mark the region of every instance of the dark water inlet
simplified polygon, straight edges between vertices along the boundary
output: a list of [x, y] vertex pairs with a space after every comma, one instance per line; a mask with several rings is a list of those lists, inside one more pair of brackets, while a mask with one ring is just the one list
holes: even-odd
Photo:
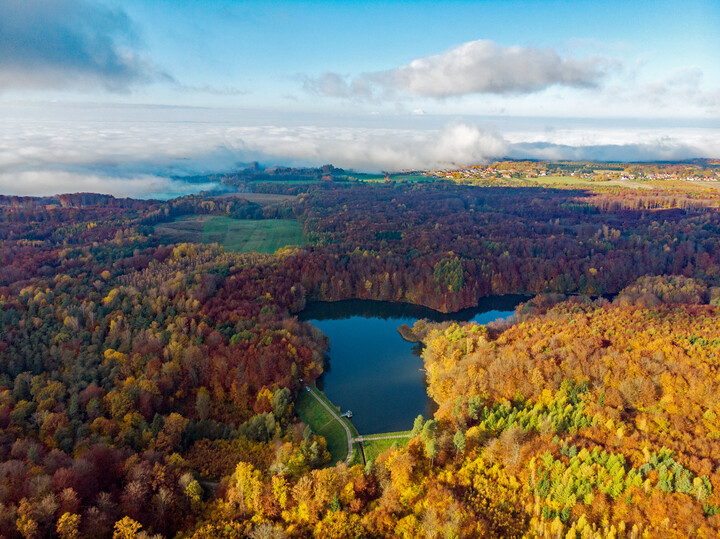
[[396, 329], [403, 324], [413, 325], [419, 319], [426, 318], [435, 322], [449, 321], [486, 323], [512, 315], [517, 304], [528, 299], [524, 296], [509, 295], [483, 298], [478, 307], [449, 314], [441, 313], [425, 307], [409, 304], [363, 300], [311, 303], [297, 318], [313, 323], [330, 338], [329, 361], [317, 385], [342, 411], [353, 410], [352, 421], [361, 434], [406, 430], [412, 427], [414, 418], [419, 414], [430, 418], [435, 410], [435, 403], [427, 396], [423, 364], [420, 355], [421, 347], [404, 341]]

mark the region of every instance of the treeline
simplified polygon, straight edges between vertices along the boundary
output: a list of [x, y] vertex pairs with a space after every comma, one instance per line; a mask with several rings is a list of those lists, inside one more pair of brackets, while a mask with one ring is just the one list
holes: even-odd
[[[160, 204], [157, 208], [145, 213], [139, 223], [145, 225], [150, 225], [172, 220], [178, 217], [186, 215], [219, 215], [237, 219], [259, 219], [276, 217], [273, 215], [265, 215], [263, 207], [253, 202], [237, 197], [208, 198], [198, 195], [188, 195]], [[291, 215], [288, 209], [287, 213]]]
[[207, 183], [218, 182], [225, 186], [238, 187], [253, 187], [253, 184], [261, 183], [278, 184], [285, 182], [310, 183], [321, 181], [344, 180], [347, 172], [330, 164], [315, 168], [302, 168], [277, 166], [271, 167], [264, 167], [256, 162], [243, 170], [221, 174], [212, 174], [177, 177], [175, 179], [191, 183]]
[[446, 312], [476, 305], [478, 297], [511, 293], [583, 293], [591, 295], [613, 294], [641, 275], [664, 273], [717, 279], [716, 269], [720, 263], [720, 216], [715, 209], [719, 199], [711, 197], [690, 197], [675, 193], [655, 193], [650, 204], [646, 193], [599, 194], [532, 188], [472, 188], [441, 184], [415, 186], [338, 189], [316, 192], [305, 198], [302, 216], [308, 238], [319, 246], [301, 260], [306, 267], [303, 284], [315, 299], [337, 300], [354, 297], [383, 300], [398, 300], [425, 305]]

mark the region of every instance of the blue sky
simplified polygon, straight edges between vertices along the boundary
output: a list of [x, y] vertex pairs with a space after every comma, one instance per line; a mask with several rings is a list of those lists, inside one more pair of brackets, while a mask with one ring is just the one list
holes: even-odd
[[[348, 75], [392, 69], [418, 58], [439, 54], [462, 44], [480, 39], [492, 41], [498, 45], [556, 49], [563, 56], [603, 56], [620, 64], [610, 72], [622, 80], [651, 83], [668, 78], [680, 69], [699, 68], [707, 85], [720, 86], [720, 3], [714, 1], [696, 2], [550, 2], [233, 2], [163, 1], [151, 2], [135, 0], [118, 4], [135, 22], [148, 55], [185, 86], [247, 92], [227, 100], [228, 105], [259, 104], [291, 107], [293, 99], [304, 99], [296, 77], [333, 72]], [[151, 96], [180, 103], [191, 101], [213, 105], [217, 101], [200, 95], [173, 95], [166, 87]]]
[[266, 164], [333, 164], [367, 170], [454, 166], [501, 157], [646, 159], [720, 157], [720, 1], [595, 2], [573, 1], [421, 2], [285, 2], [158, 0], [0, 0], [0, 192], [17, 191], [20, 182], [29, 193], [89, 187], [127, 194], [152, 194], [169, 174], [227, 168], [258, 158]]

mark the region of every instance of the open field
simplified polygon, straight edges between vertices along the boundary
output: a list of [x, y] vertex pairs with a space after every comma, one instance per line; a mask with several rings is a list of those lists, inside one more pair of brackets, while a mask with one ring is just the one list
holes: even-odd
[[[435, 178], [420, 174], [408, 173], [397, 173], [388, 175], [391, 181], [398, 181], [411, 183], [436, 181]], [[384, 174], [355, 173], [357, 174], [348, 174], [347, 178], [352, 178], [356, 181], [367, 183], [383, 183], [387, 180]]]
[[548, 177], [528, 178], [527, 180], [550, 186], [558, 186], [563, 185], [600, 188], [598, 187], [622, 187], [630, 189], [649, 189], [677, 190], [688, 192], [711, 192], [720, 190], [720, 182], [708, 181], [662, 180], [639, 181], [631, 180], [613, 180], [594, 182], [580, 178], [565, 176], [546, 176]]
[[585, 179], [572, 176], [537, 176], [539, 177], [525, 178], [527, 180], [536, 182], [542, 184], [557, 185], [555, 184], [568, 185], [581, 185], [596, 186], [601, 182], [592, 182]]
[[[341, 462], [347, 458], [347, 451], [348, 445], [346, 432], [339, 422], [306, 390], [300, 389], [296, 403], [296, 411], [301, 420], [312, 428], [313, 432], [322, 436], [326, 439], [328, 449], [332, 456], [331, 463]], [[317, 392], [319, 397], [323, 399], [324, 395], [321, 392]], [[329, 403], [329, 401], [325, 398], [323, 400]]]
[[625, 187], [631, 189], [649, 189], [650, 187], [645, 183], [629, 180], [592, 181], [582, 178], [571, 176], [540, 176], [532, 178], [525, 178], [526, 181], [535, 182], [542, 185], [555, 186], [563, 185], [583, 187], [592, 187], [596, 188], [609, 186], [620, 187]]
[[200, 243], [205, 222], [211, 218], [211, 216], [205, 215], [192, 215], [183, 217], [174, 221], [159, 224], [154, 227], [154, 233], [168, 243], [180, 243], [185, 242]]
[[239, 252], [246, 252], [273, 253], [278, 249], [290, 245], [304, 245], [305, 241], [302, 234], [302, 227], [297, 221], [281, 219], [265, 220], [239, 220], [218, 216], [214, 216], [204, 223], [201, 239], [202, 243], [217, 243], [232, 251]]
[[245, 252], [274, 253], [277, 249], [290, 245], [305, 245], [301, 224], [294, 220], [277, 219], [259, 220], [241, 220], [220, 216], [193, 215], [183, 217], [173, 222], [160, 224], [155, 227], [155, 233], [169, 243], [189, 242], [200, 243], [217, 243], [223, 246], [228, 250], [238, 252]]

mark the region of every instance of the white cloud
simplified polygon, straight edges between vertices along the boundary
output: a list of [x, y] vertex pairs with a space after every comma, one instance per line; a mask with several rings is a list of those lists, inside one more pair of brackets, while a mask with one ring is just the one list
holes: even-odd
[[316, 78], [305, 77], [303, 83], [306, 90], [331, 97], [342, 97], [369, 98], [375, 96], [388, 96], [401, 92], [422, 97], [439, 98], [476, 94], [525, 94], [537, 92], [556, 85], [585, 88], [598, 86], [611, 64], [608, 60], [598, 57], [579, 59], [560, 56], [555, 50], [526, 47], [503, 47], [486, 40], [477, 40], [463, 44], [441, 54], [415, 59], [410, 64], [390, 70], [364, 74], [353, 78], [334, 73], [326, 73]]
[[[571, 115], [580, 116], [586, 110], [590, 114], [602, 117], [686, 118], [718, 119], [720, 115], [720, 87], [714, 86], [706, 80], [705, 72], [699, 66], [689, 65], [670, 70], [661, 76], [644, 74], [641, 66], [631, 69], [604, 87], [602, 92], [597, 92], [592, 95], [577, 96], [571, 101], [566, 101], [566, 109]], [[549, 105], [556, 114], [559, 110], [560, 102], [545, 100], [542, 102]]]
[[679, 103], [687, 103], [716, 112], [720, 111], [720, 89], [706, 90], [703, 86], [704, 72], [697, 66], [686, 66], [674, 70], [662, 79], [639, 85], [637, 99], [656, 106], [665, 107], [671, 107]]
[[119, 197], [148, 198], [171, 198], [214, 188], [216, 184], [191, 184], [151, 175], [140, 175], [129, 177], [116, 177], [105, 175], [46, 170], [31, 170], [17, 173], [0, 173], [0, 193], [8, 195], [29, 196], [39, 196], [80, 192], [87, 192], [113, 195]]
[[[113, 117], [112, 110], [99, 110], [78, 120], [60, 118], [50, 121], [0, 115], [0, 194], [40, 194], [89, 191], [140, 197], [167, 196], [205, 189], [210, 186], [189, 186], [168, 177], [235, 170], [255, 160], [265, 165], [314, 166], [331, 163], [339, 167], [361, 171], [432, 169], [481, 163], [506, 156], [551, 159], [646, 160], [720, 156], [720, 130], [713, 127], [636, 127], [605, 122], [551, 120], [526, 119], [498, 124], [494, 118], [495, 128], [482, 128], [471, 122], [454, 121], [438, 129], [437, 118], [407, 114], [403, 117], [359, 116], [336, 125], [315, 125], [287, 122], [281, 126], [279, 118], [267, 125], [227, 121], [233, 112], [174, 109], [122, 109]], [[379, 127], [385, 123], [394, 125], [404, 121], [406, 129]], [[78, 116], [77, 109], [65, 111], [68, 116]], [[196, 118], [213, 116], [217, 119], [200, 121]]]
[[318, 165], [331, 162], [341, 167], [365, 170], [428, 168], [481, 161], [502, 155], [507, 150], [502, 137], [462, 124], [453, 124], [441, 130], [388, 129], [363, 127], [271, 126], [228, 126], [221, 123], [169, 122], [108, 123], [99, 125], [85, 122], [31, 122], [19, 121], [6, 122], [8, 129], [0, 139], [0, 174], [6, 175], [42, 171], [58, 171], [74, 173], [89, 178], [102, 177], [129, 178], [144, 175], [178, 175], [231, 170], [242, 164], [257, 160], [270, 165], [277, 164]]
[[233, 150], [250, 158], [268, 162], [282, 162], [300, 165], [317, 165], [325, 163], [332, 163], [339, 167], [361, 170], [399, 170], [442, 167], [488, 160], [502, 155], [507, 149], [502, 137], [481, 131], [476, 127], [460, 124], [453, 124], [441, 130], [412, 130], [369, 128], [333, 128], [305, 126], [291, 128], [279, 127], [262, 127], [234, 129], [225, 140]]
[[603, 127], [589, 128], [587, 126], [582, 128], [553, 130], [542, 133], [519, 132], [506, 135], [511, 149], [509, 155], [516, 158], [526, 158], [546, 160], [584, 160], [607, 161], [648, 161], [681, 160], [702, 157], [712, 157], [720, 155], [720, 131], [713, 129], [688, 128], [671, 130], [659, 128], [628, 128], [624, 129]]
[[301, 77], [304, 89], [309, 92], [324, 95], [329, 97], [342, 98], [357, 97], [368, 98], [372, 97], [372, 89], [368, 82], [362, 78], [358, 78], [349, 82], [346, 77], [336, 73], [327, 72], [317, 77]]

